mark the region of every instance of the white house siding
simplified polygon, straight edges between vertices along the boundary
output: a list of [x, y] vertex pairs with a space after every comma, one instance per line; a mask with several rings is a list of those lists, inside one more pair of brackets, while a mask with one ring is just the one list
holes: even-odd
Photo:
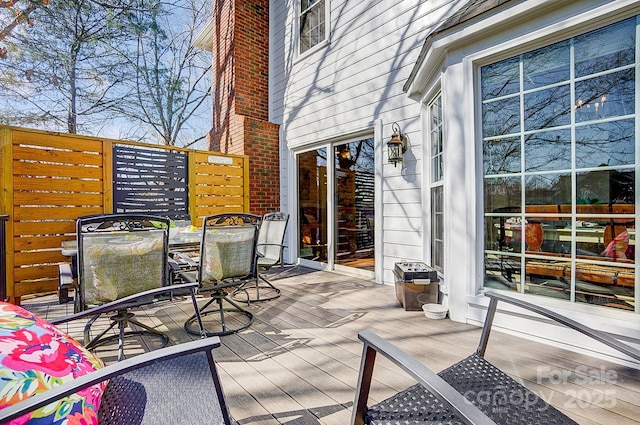
[[[640, 1], [584, 1], [562, 2], [555, 0], [512, 1], [487, 14], [434, 35], [428, 44], [427, 54], [417, 64], [414, 75], [407, 85], [408, 95], [417, 101], [414, 110], [422, 110], [434, 87], [442, 87], [445, 142], [445, 244], [447, 248], [445, 262], [445, 283], [452, 319], [477, 323], [483, 320], [486, 300], [478, 294], [483, 282], [483, 220], [482, 213], [483, 193], [481, 119], [479, 106], [478, 67], [524, 52], [640, 14]], [[562, 312], [585, 324], [640, 342], [640, 317], [636, 313], [536, 296], [522, 296]], [[540, 334], [540, 329], [548, 325], [533, 317], [497, 315], [495, 324], [513, 332], [533, 338]], [[576, 337], [557, 328], [551, 342], [598, 354], [606, 354], [607, 350]], [[427, 129], [424, 125], [422, 138], [426, 140]], [[636, 158], [640, 147], [636, 141]], [[426, 175], [429, 164], [424, 164]]]
[[[294, 152], [304, 151], [321, 144], [346, 138], [366, 135], [375, 137], [377, 185], [376, 232], [376, 282], [394, 283], [392, 270], [395, 262], [404, 259], [424, 261], [423, 237], [422, 162], [423, 157], [420, 116], [414, 102], [406, 96], [402, 88], [416, 60], [426, 36], [441, 20], [464, 2], [458, 0], [404, 1], [385, 0], [367, 1], [324, 0], [330, 2], [330, 30], [328, 42], [300, 57], [296, 52], [297, 17], [295, 12], [300, 0], [273, 0], [270, 5], [271, 41], [270, 64], [270, 121], [281, 124], [283, 209], [290, 211], [292, 223], [297, 223], [295, 175]], [[409, 138], [403, 166], [388, 165], [386, 143], [391, 137], [392, 122], [397, 122]], [[297, 230], [294, 225], [290, 230], [288, 246], [297, 247]], [[289, 260], [294, 261], [295, 250], [291, 250]]]

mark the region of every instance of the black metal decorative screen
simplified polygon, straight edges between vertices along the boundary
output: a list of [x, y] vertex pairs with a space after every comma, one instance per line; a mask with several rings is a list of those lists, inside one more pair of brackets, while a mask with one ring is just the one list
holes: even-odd
[[115, 213], [147, 213], [167, 216], [172, 219], [189, 219], [188, 202], [188, 172], [187, 167], [188, 161], [186, 153], [177, 151], [168, 151], [157, 149], [123, 145], [115, 145], [113, 151], [113, 200]]

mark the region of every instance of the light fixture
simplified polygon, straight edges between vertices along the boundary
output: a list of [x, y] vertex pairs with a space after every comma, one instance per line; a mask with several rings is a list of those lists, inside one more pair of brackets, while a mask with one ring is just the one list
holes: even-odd
[[398, 124], [394, 122], [392, 125], [393, 133], [391, 138], [387, 144], [388, 148], [388, 156], [389, 162], [394, 164], [394, 168], [398, 162], [403, 162], [403, 155], [407, 149], [406, 140], [406, 136], [402, 133]]

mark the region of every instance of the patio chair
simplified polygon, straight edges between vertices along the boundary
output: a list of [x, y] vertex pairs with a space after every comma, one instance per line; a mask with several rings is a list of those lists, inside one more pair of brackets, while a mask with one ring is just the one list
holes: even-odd
[[[166, 334], [135, 319], [135, 315], [131, 310], [137, 307], [163, 300], [171, 299], [173, 291], [185, 291], [183, 287], [169, 286], [168, 238], [169, 218], [135, 214], [108, 214], [98, 216], [82, 217], [77, 220], [77, 231], [78, 253], [77, 259], [78, 275], [75, 300], [75, 310], [81, 312], [95, 306], [107, 306], [89, 320], [84, 329], [85, 346], [91, 349], [109, 342], [117, 338], [119, 343], [118, 359], [124, 358], [124, 336], [149, 334], [158, 336], [161, 340], [161, 347], [167, 346], [169, 339]], [[91, 328], [102, 313], [112, 313], [109, 326], [94, 337], [91, 337]], [[186, 286], [191, 296], [194, 309], [197, 314], [196, 293], [197, 285]], [[128, 303], [119, 303], [109, 309], [110, 303], [124, 298], [130, 299]], [[131, 324], [135, 325], [140, 330], [125, 330]], [[118, 333], [114, 335], [107, 335], [117, 325]], [[196, 317], [200, 326], [200, 334], [203, 335], [200, 317]]]
[[100, 400], [97, 418], [101, 425], [165, 424], [188, 425], [200, 423], [229, 425], [233, 423], [227, 405], [211, 350], [221, 345], [219, 338], [207, 338], [161, 349], [118, 362], [86, 374], [0, 410], [0, 423], [5, 423], [53, 403], [64, 406], [64, 397], [76, 397], [78, 392], [98, 383], [109, 380]]
[[[213, 324], [209, 320], [205, 324], [205, 335], [210, 336], [218, 336], [232, 334], [248, 327], [253, 321], [253, 314], [236, 303], [229, 295], [236, 288], [244, 283], [257, 281], [256, 254], [257, 235], [261, 220], [260, 216], [242, 213], [226, 213], [208, 216], [203, 219], [202, 234], [197, 271], [179, 272], [181, 280], [188, 282], [198, 282], [200, 293], [208, 292], [211, 298], [198, 310], [202, 318], [213, 315], [217, 316]], [[188, 333], [197, 334], [201, 331], [194, 327], [198, 312], [185, 321], [184, 328]]]
[[[472, 355], [436, 374], [404, 351], [368, 330], [358, 333], [364, 345], [351, 423], [356, 425], [369, 424], [423, 423], [432, 420], [436, 423], [498, 424], [575, 424], [575, 422], [549, 404], [539, 396], [516, 381], [486, 360], [484, 356], [498, 302], [502, 301], [531, 311], [584, 334], [628, 356], [636, 361], [640, 361], [640, 351], [604, 333], [587, 327], [573, 320], [544, 308], [498, 292], [489, 291], [484, 294], [489, 297], [490, 301], [478, 348]], [[372, 381], [375, 358], [378, 353], [389, 359], [416, 380], [417, 384], [372, 406], [368, 406], [368, 397]]]
[[[249, 282], [245, 283], [232, 292], [232, 297], [234, 300], [248, 303], [255, 301], [265, 301], [274, 299], [279, 297], [281, 291], [272, 284], [265, 277], [260, 271], [267, 271], [275, 266], [283, 266], [283, 252], [285, 247], [284, 240], [289, 214], [280, 212], [272, 212], [264, 215], [260, 227], [258, 234], [258, 239], [256, 248], [257, 254], [258, 279], [254, 282]], [[260, 284], [261, 280], [265, 284]]]

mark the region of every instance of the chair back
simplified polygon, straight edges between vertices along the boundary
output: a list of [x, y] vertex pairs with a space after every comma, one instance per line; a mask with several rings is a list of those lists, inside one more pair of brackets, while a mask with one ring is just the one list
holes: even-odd
[[203, 219], [203, 225], [202, 240], [200, 248], [200, 263], [198, 280], [201, 287], [216, 286], [226, 279], [255, 279], [256, 274], [256, 246], [258, 230], [260, 226], [261, 217], [256, 215], [240, 213], [226, 213], [208, 216]]
[[258, 266], [269, 267], [283, 263], [282, 255], [284, 247], [284, 239], [289, 217], [289, 214], [281, 212], [272, 212], [264, 215], [258, 236], [257, 248], [258, 256]]
[[141, 292], [168, 285], [168, 232], [170, 220], [164, 217], [132, 214], [108, 214], [96, 216], [78, 218], [77, 223], [78, 253], [78, 267], [80, 291], [79, 307], [83, 310], [89, 305], [99, 305]]

